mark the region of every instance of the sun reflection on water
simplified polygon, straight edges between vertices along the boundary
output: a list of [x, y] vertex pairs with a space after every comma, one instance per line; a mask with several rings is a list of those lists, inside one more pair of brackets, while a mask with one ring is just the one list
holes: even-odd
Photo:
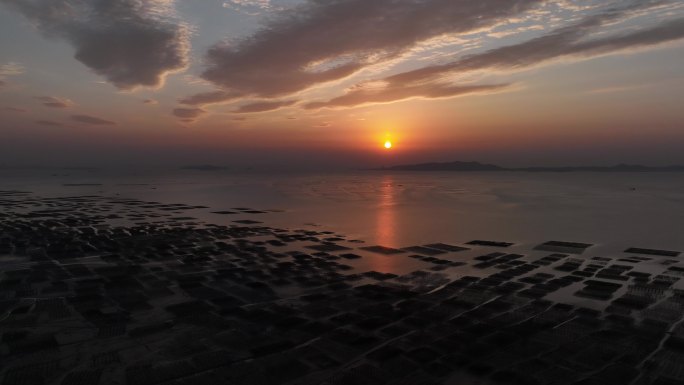
[[[380, 181], [380, 185], [378, 191], [377, 220], [376, 236], [378, 245], [389, 247], [399, 247], [396, 237], [396, 233], [397, 215], [396, 214], [397, 192], [392, 175], [384, 175]], [[392, 271], [395, 259], [395, 256], [379, 256], [373, 260], [373, 268], [378, 271]]]

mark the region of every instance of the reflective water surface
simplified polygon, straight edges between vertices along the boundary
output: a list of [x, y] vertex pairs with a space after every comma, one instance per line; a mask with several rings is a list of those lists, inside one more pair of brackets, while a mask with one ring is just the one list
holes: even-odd
[[[619, 251], [629, 246], [665, 249], [684, 249], [684, 238], [679, 234], [684, 221], [684, 179], [680, 173], [518, 173], [511, 172], [467, 173], [357, 171], [341, 173], [284, 173], [279, 174], [187, 171], [119, 173], [106, 174], [100, 171], [32, 172], [2, 170], [2, 188], [28, 189], [37, 193], [65, 195], [86, 194], [113, 195], [168, 202], [180, 202], [208, 206], [212, 209], [194, 213], [214, 223], [230, 222], [231, 218], [210, 213], [211, 211], [243, 206], [278, 211], [260, 215], [259, 219], [271, 225], [295, 227], [307, 226], [339, 232], [375, 244], [398, 247], [435, 242], [466, 242], [473, 239], [506, 241], [529, 246], [547, 240], [575, 241], [597, 244], [601, 252]], [[89, 183], [98, 185], [72, 185]]]

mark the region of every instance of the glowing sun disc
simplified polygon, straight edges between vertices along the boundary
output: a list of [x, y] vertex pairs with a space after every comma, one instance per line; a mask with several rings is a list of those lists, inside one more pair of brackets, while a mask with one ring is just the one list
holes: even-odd
[[385, 141], [384, 146], [387, 149], [391, 149], [392, 147], [392, 142], [388, 140], [389, 141]]

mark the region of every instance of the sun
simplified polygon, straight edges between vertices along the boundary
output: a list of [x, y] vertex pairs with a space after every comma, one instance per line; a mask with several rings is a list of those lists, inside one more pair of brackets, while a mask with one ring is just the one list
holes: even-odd
[[385, 149], [391, 149], [393, 146], [392, 142], [388, 140], [386, 141], [385, 141], [384, 145]]

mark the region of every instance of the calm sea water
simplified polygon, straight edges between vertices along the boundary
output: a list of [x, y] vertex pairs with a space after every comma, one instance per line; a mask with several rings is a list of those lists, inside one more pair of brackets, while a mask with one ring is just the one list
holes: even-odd
[[[465, 173], [364, 171], [328, 173], [239, 173], [224, 171], [189, 171], [120, 173], [96, 171], [34, 171], [2, 170], [0, 188], [28, 190], [43, 196], [63, 196], [87, 194], [126, 197], [170, 203], [182, 203], [208, 206], [212, 209], [194, 211], [191, 215], [213, 223], [228, 224], [235, 218], [214, 214], [210, 211], [242, 207], [283, 210], [253, 217], [271, 226], [335, 231], [374, 244], [399, 247], [436, 242], [461, 243], [476, 239], [513, 242], [525, 249], [550, 239], [598, 244], [591, 252], [605, 254], [616, 253], [630, 246], [649, 248], [684, 250], [684, 175], [677, 173], [517, 173], [505, 172]], [[64, 184], [100, 184], [70, 187]]]

